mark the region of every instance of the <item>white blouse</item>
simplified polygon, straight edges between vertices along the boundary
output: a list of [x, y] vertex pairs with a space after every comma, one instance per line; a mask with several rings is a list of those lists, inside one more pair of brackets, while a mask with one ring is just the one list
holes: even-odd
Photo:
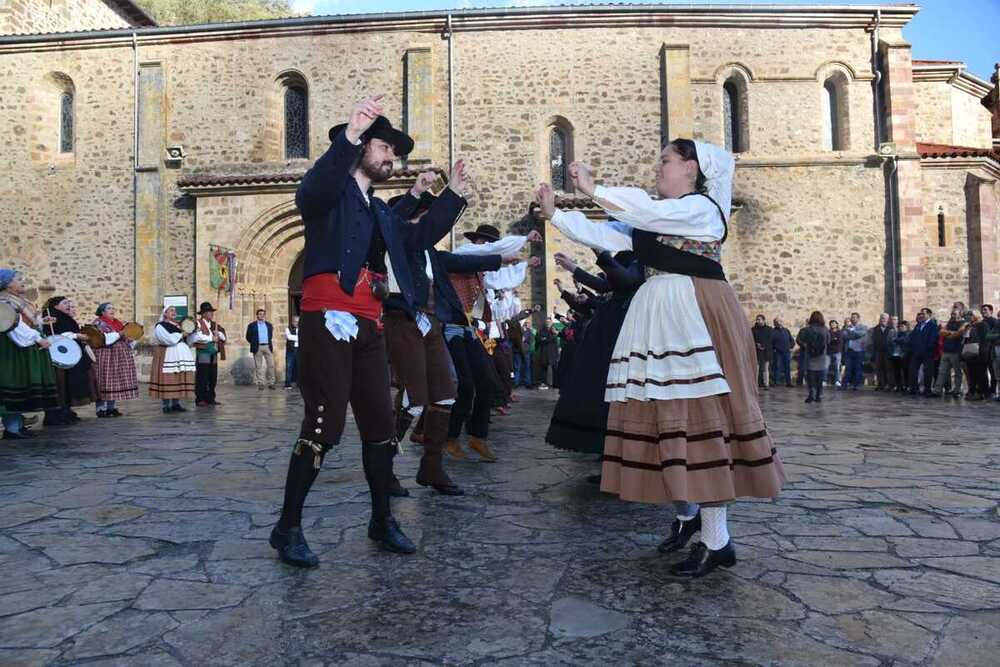
[[43, 338], [40, 332], [26, 324], [23, 319], [19, 319], [17, 326], [12, 330], [7, 333], [8, 337], [17, 345], [22, 348], [27, 348], [34, 345]]

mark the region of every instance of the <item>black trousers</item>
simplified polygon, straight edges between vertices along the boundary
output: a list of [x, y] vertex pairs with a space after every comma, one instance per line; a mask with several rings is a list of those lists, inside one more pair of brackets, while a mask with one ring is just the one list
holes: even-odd
[[195, 387], [196, 401], [211, 403], [215, 402], [218, 370], [218, 363], [197, 363], [196, 368]]
[[[909, 388], [911, 393], [919, 393], [922, 384], [923, 392], [930, 392], [932, 388], [934, 379], [936, 376], [933, 358], [929, 356], [911, 355], [910, 362], [910, 367]], [[922, 382], [919, 381], [919, 373], [922, 368], [924, 372]]]
[[449, 439], [459, 438], [464, 424], [469, 435], [480, 438], [487, 438], [494, 390], [494, 381], [492, 375], [495, 371], [493, 363], [482, 344], [468, 331], [466, 335], [453, 337], [447, 342], [455, 368], [458, 381], [456, 401], [452, 408], [448, 432]]

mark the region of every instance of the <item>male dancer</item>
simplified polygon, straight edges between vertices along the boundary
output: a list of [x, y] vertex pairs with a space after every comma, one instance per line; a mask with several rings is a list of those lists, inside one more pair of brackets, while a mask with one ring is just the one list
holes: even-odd
[[[497, 270], [503, 265], [519, 261], [518, 256], [503, 257], [499, 254], [475, 256], [461, 256], [433, 249], [409, 251], [408, 260], [414, 284], [414, 308], [396, 293], [387, 300], [385, 316], [387, 349], [401, 389], [396, 402], [395, 436], [400, 442], [413, 420], [422, 415], [424, 449], [416, 479], [418, 485], [427, 486], [444, 495], [463, 495], [463, 490], [451, 480], [443, 468], [442, 453], [447, 437], [452, 406], [455, 402], [455, 384], [451, 377], [449, 355], [442, 332], [443, 324], [464, 317], [462, 305], [449, 278], [449, 273], [464, 274]], [[429, 192], [419, 193], [425, 184], [419, 180], [410, 193], [389, 200], [394, 212], [416, 224], [428, 212], [434, 201]]]
[[389, 489], [392, 481], [392, 458], [396, 450], [385, 345], [379, 324], [383, 300], [388, 296], [386, 254], [391, 259], [403, 299], [412, 308], [415, 289], [406, 256], [410, 251], [430, 248], [447, 233], [464, 210], [464, 166], [461, 160], [454, 165], [448, 186], [419, 224], [409, 224], [373, 195], [373, 184], [389, 179], [394, 160], [411, 152], [414, 140], [392, 126], [383, 115], [382, 95], [359, 100], [351, 110], [349, 122], [330, 129], [331, 147], [304, 176], [296, 194], [296, 203], [305, 224], [304, 277], [299, 334], [299, 385], [306, 409], [300, 433], [290, 459], [281, 516], [269, 540], [284, 562], [301, 567], [314, 567], [319, 561], [306, 542], [301, 526], [302, 507], [327, 452], [340, 442], [349, 402], [362, 439], [362, 461], [371, 496], [372, 513], [367, 534], [383, 548], [397, 553], [414, 553], [416, 549], [390, 513]]

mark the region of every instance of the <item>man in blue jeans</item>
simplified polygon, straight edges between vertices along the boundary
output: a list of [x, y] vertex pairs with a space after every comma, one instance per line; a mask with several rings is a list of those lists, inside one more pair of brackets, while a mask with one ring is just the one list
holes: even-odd
[[773, 359], [772, 378], [772, 385], [777, 386], [783, 379], [786, 387], [792, 387], [790, 364], [791, 364], [791, 351], [794, 345], [794, 338], [789, 330], [783, 326], [783, 320], [777, 316], [774, 320], [772, 340]]
[[868, 331], [868, 327], [861, 323], [859, 313], [853, 312], [850, 317], [850, 323], [843, 329], [843, 338], [845, 342], [844, 353], [845, 372], [840, 390], [845, 390], [849, 387], [856, 392], [864, 383], [865, 348]]

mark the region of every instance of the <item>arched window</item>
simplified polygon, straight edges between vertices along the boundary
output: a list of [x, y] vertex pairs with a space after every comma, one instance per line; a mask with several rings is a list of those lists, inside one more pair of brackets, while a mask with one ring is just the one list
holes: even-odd
[[746, 152], [749, 148], [748, 127], [748, 106], [746, 81], [737, 74], [733, 74], [723, 83], [722, 98], [725, 148], [732, 153]]
[[569, 161], [569, 139], [564, 128], [557, 126], [553, 126], [550, 131], [549, 142], [549, 176], [553, 190], [565, 192], [570, 182], [568, 169]]
[[305, 158], [309, 157], [308, 132], [308, 92], [303, 82], [292, 81], [285, 86], [284, 95], [285, 159]]
[[937, 243], [938, 247], [946, 247], [946, 221], [943, 209], [939, 208], [937, 216]]
[[72, 153], [74, 150], [74, 97], [72, 92], [67, 91], [60, 94], [59, 121], [59, 153]]
[[848, 80], [844, 73], [837, 71], [825, 79], [821, 93], [822, 105], [822, 142], [823, 150], [830, 151], [841, 151], [849, 149], [849, 135], [848, 92]]

